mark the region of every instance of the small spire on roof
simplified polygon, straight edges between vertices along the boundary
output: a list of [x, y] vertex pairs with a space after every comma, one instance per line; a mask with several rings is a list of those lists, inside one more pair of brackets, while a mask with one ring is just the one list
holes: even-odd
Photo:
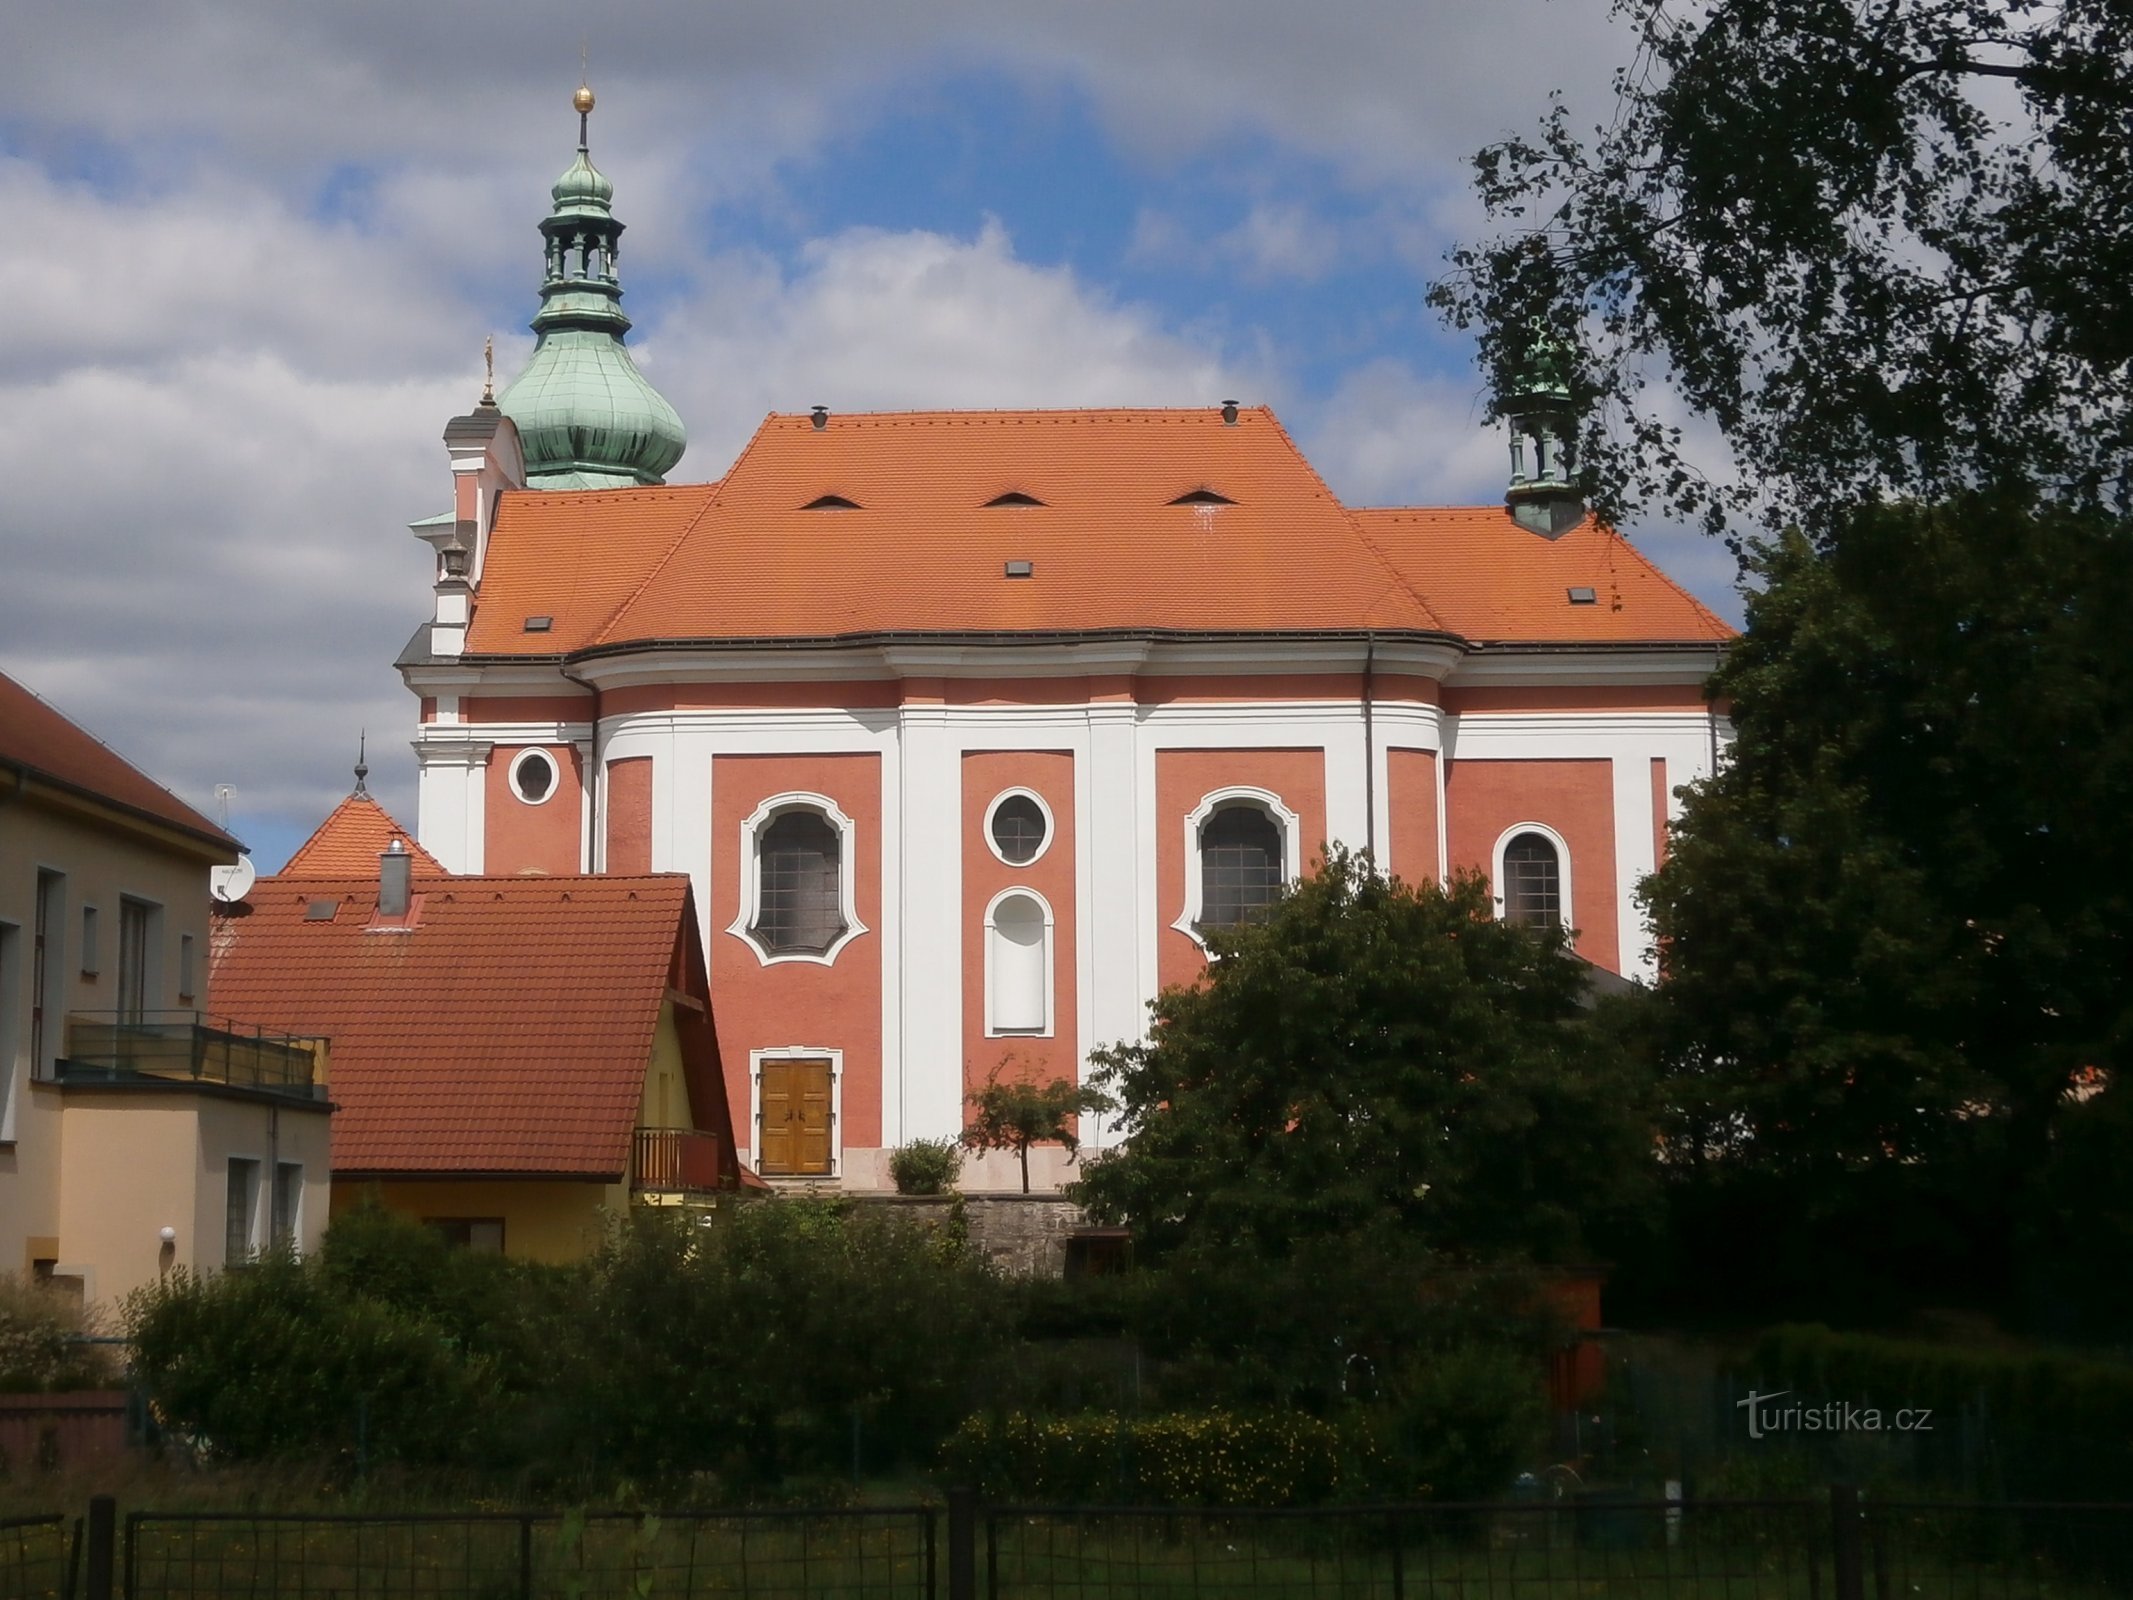
[[493, 346], [493, 335], [484, 338], [485, 382], [480, 404], [491, 406], [495, 405]]
[[369, 770], [366, 763], [367, 730], [361, 730], [359, 734], [359, 753], [358, 760], [354, 768], [355, 786], [352, 792], [353, 797], [367, 797], [366, 781]]

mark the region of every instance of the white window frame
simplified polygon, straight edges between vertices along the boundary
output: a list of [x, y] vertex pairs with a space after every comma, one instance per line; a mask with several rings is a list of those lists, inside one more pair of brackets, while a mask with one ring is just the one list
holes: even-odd
[[[1057, 824], [1053, 811], [1043, 796], [1032, 788], [1014, 786], [1003, 790], [989, 802], [983, 817], [982, 835], [987, 848], [1002, 863], [1018, 869], [1027, 867], [1042, 859], [1049, 851], [1057, 837]], [[1011, 862], [999, 848], [992, 831], [995, 813], [1005, 801], [1015, 797], [1026, 797], [1036, 804], [1044, 820], [1045, 832], [1042, 844], [1026, 862]]]
[[[518, 803], [531, 807], [544, 806], [561, 791], [562, 770], [560, 763], [548, 748], [538, 745], [528, 745], [520, 750], [509, 763], [506, 780], [510, 794]], [[548, 789], [539, 800], [528, 799], [519, 785], [519, 772], [527, 762], [536, 758], [544, 761], [549, 767], [551, 779]]]
[[1498, 920], [1507, 920], [1507, 906], [1503, 888], [1505, 881], [1505, 855], [1509, 843], [1524, 833], [1537, 834], [1550, 842], [1557, 853], [1558, 872], [1559, 926], [1568, 938], [1575, 926], [1571, 851], [1562, 835], [1549, 825], [1535, 821], [1522, 821], [1507, 828], [1497, 838], [1492, 850], [1490, 888], [1493, 913]]
[[1184, 820], [1184, 909], [1171, 927], [1187, 936], [1211, 960], [1214, 954], [1198, 929], [1203, 907], [1204, 872], [1199, 839], [1204, 825], [1217, 810], [1239, 802], [1257, 805], [1275, 822], [1283, 837], [1283, 887], [1293, 886], [1301, 877], [1301, 818], [1272, 791], [1255, 786], [1237, 785], [1217, 789], [1206, 794]]
[[[238, 1152], [226, 1154], [224, 1166], [225, 1180], [223, 1190], [224, 1203], [222, 1232], [225, 1268], [249, 1265], [261, 1255], [265, 1212], [265, 1160], [257, 1155]], [[229, 1181], [239, 1163], [247, 1165], [251, 1172], [246, 1221], [246, 1250], [240, 1258], [231, 1259], [228, 1248], [227, 1203]]]
[[749, 1056], [749, 1092], [748, 1129], [751, 1145], [747, 1151], [747, 1165], [760, 1174], [761, 1149], [752, 1142], [760, 1136], [761, 1095], [760, 1086], [761, 1069], [765, 1061], [827, 1059], [830, 1064], [830, 1172], [826, 1175], [811, 1175], [817, 1182], [842, 1178], [842, 1142], [844, 1127], [842, 1104], [842, 1090], [844, 1082], [844, 1052], [837, 1048], [810, 1046], [785, 1046], [751, 1050]]
[[[857, 868], [855, 824], [830, 797], [813, 792], [788, 791], [767, 798], [740, 825], [739, 915], [724, 931], [744, 942], [764, 967], [792, 961], [832, 966], [840, 952], [854, 939], [870, 931], [858, 918], [856, 907]], [[837, 832], [840, 843], [840, 908], [844, 930], [823, 952], [771, 951], [750, 930], [758, 912], [758, 843], [761, 832], [778, 816], [791, 810], [812, 810], [821, 814]]]
[[[985, 1038], [1052, 1038], [1055, 1034], [1055, 1001], [1056, 977], [1054, 940], [1055, 922], [1053, 910], [1047, 898], [1031, 887], [1013, 886], [999, 891], [988, 903], [983, 916]], [[1043, 915], [1040, 954], [1043, 974], [1041, 1026], [1035, 1029], [998, 1027], [995, 1018], [996, 985], [994, 960], [997, 910], [1006, 900], [1020, 897], [1034, 901]]]

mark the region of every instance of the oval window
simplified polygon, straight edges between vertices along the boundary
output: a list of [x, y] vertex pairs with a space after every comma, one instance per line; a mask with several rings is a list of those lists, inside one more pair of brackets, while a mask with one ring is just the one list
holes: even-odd
[[521, 754], [512, 766], [511, 781], [515, 792], [524, 803], [537, 805], [545, 801], [555, 790], [559, 778], [555, 762], [544, 750], [532, 749]]
[[1009, 864], [1024, 865], [1034, 860], [1044, 847], [1048, 836], [1048, 821], [1044, 809], [1032, 795], [1013, 793], [1002, 798], [993, 809], [990, 826], [992, 841], [998, 854]]

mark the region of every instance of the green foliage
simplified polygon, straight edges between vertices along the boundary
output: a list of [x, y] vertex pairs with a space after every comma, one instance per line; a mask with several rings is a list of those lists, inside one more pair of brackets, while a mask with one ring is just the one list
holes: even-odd
[[1339, 1489], [1347, 1443], [1331, 1424], [1297, 1412], [1238, 1413], [1213, 1411], [1133, 1418], [1098, 1412], [1058, 1418], [976, 1415], [966, 1420], [941, 1448], [941, 1472], [950, 1482], [973, 1484], [991, 1498], [1060, 1503], [1153, 1505], [1271, 1506], [1320, 1503]]
[[[1973, 0], [1751, 0], [1689, 12], [1618, 1], [1616, 13], [1635, 20], [1614, 115], [1587, 143], [1560, 102], [1536, 137], [1513, 137], [1477, 156], [1478, 190], [1502, 234], [1461, 252], [1431, 297], [1459, 326], [1484, 325], [1483, 354], [1501, 391], [1511, 388], [1539, 327], [1577, 353], [1570, 388], [1588, 411], [1581, 456], [1610, 517], [1643, 505], [1720, 524], [1761, 504], [1775, 527], [1793, 516], [1826, 530], [1830, 512], [1890, 491], [1933, 498], [1980, 484], [2028, 484], [2071, 506], [2129, 508], [2133, 407], [2133, 240], [2124, 199], [2133, 189], [2133, 16], [2120, 0], [1985, 5]], [[1717, 425], [1741, 471], [1730, 482], [1705, 475], [1649, 383], [1663, 371], [1693, 413]]]
[[790, 1473], [848, 1469], [855, 1426], [879, 1451], [926, 1452], [960, 1417], [964, 1375], [1004, 1333], [1004, 1302], [985, 1266], [899, 1218], [868, 1208], [782, 1199], [731, 1206], [703, 1218], [643, 1212], [627, 1218], [589, 1270], [578, 1343], [559, 1355], [582, 1449], [594, 1459], [623, 1463], [645, 1481], [710, 1470], [734, 1485], [773, 1485]]
[[1166, 989], [1154, 1004], [1153, 1041], [1096, 1051], [1097, 1082], [1116, 1093], [1133, 1134], [1126, 1147], [1091, 1164], [1073, 1191], [1098, 1219], [1131, 1224], [1143, 1248], [1158, 1255], [1181, 1248], [1275, 1259], [1337, 1239], [1345, 1250], [1379, 1237], [1464, 1258], [1571, 1258], [1639, 1215], [1655, 1186], [1650, 1075], [1623, 1049], [1620, 1032], [1579, 1007], [1584, 978], [1554, 929], [1539, 936], [1493, 918], [1486, 883], [1464, 876], [1448, 890], [1404, 885], [1340, 848], [1257, 924], [1217, 935], [1220, 956], [1197, 985]]
[[973, 1150], [1009, 1150], [1019, 1157], [1023, 1193], [1030, 1192], [1028, 1153], [1034, 1143], [1062, 1143], [1071, 1161], [1079, 1149], [1076, 1119], [1081, 1115], [1113, 1109], [1110, 1097], [1096, 1087], [1079, 1085], [1063, 1077], [1039, 1084], [1014, 1076], [1002, 1082], [1002, 1073], [1012, 1064], [1004, 1062], [989, 1075], [986, 1087], [967, 1096], [975, 1114], [961, 1141]]
[[110, 1363], [99, 1349], [79, 1342], [90, 1331], [79, 1303], [49, 1287], [17, 1275], [0, 1275], [0, 1393], [55, 1392], [103, 1387], [111, 1381]]
[[925, 1196], [945, 1194], [953, 1189], [961, 1173], [962, 1157], [959, 1142], [949, 1139], [922, 1139], [913, 1141], [893, 1151], [889, 1165], [890, 1175], [898, 1194]]
[[1545, 1439], [1548, 1419], [1540, 1361], [1514, 1347], [1468, 1343], [1421, 1354], [1390, 1375], [1378, 1448], [1371, 1458], [1384, 1464], [1374, 1491], [1388, 1498], [1418, 1497], [1462, 1501], [1499, 1497]]
[[200, 1277], [182, 1269], [128, 1297], [125, 1307], [137, 1375], [154, 1399], [168, 1428], [189, 1436], [216, 1459], [247, 1460], [302, 1454], [432, 1463], [462, 1460], [477, 1423], [497, 1396], [491, 1365], [461, 1350], [436, 1324], [367, 1297], [340, 1293], [318, 1267], [276, 1255], [240, 1271]]
[[[2133, 675], [2133, 527], [1992, 498], [1965, 498], [1937, 508], [1862, 508], [1823, 551], [1794, 536], [1756, 548], [1748, 630], [1713, 683], [1738, 732], [1726, 770], [1690, 792], [1666, 863], [1644, 892], [1665, 947], [1675, 1171], [1689, 1181], [1691, 1213], [1780, 1216], [1801, 1236], [1889, 1242], [1867, 1275], [1912, 1284], [1919, 1295], [2014, 1292], [2018, 1263], [2059, 1255], [2093, 1225], [2124, 1236], [2133, 1217], [2117, 1186], [2073, 1186], [2054, 1177], [2067, 1160], [2096, 1175], [2133, 1154], [2119, 1100], [2133, 1023], [2133, 845], [2121, 822], [2133, 805], [2133, 746], [2122, 726]], [[2107, 1088], [2081, 1111], [2083, 1149], [2064, 1145], [2076, 1083]], [[1737, 1258], [1765, 1261], [1784, 1241], [1736, 1237]], [[1800, 1285], [1763, 1273], [1781, 1296]]]

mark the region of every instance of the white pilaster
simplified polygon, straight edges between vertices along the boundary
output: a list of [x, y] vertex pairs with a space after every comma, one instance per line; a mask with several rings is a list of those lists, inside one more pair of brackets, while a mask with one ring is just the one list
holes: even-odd
[[914, 824], [905, 830], [899, 905], [902, 937], [896, 971], [884, 975], [901, 988], [902, 1130], [905, 1138], [951, 1138], [963, 1127], [961, 879], [961, 776], [958, 743], [944, 706], [906, 706], [901, 713], [901, 816]]
[[1617, 880], [1618, 942], [1623, 976], [1649, 982], [1656, 978], [1656, 957], [1635, 892], [1642, 879], [1656, 870], [1650, 753], [1616, 755], [1611, 762]]
[[[1149, 766], [1145, 801], [1140, 769], [1136, 707], [1128, 702], [1090, 705], [1086, 756], [1076, 764], [1076, 835], [1080, 906], [1076, 920], [1078, 1019], [1084, 1070], [1089, 1049], [1139, 1039], [1146, 1033], [1146, 999], [1153, 995], [1155, 897], [1154, 893], [1153, 768]], [[1098, 1147], [1114, 1141], [1114, 1131], [1098, 1118], [1092, 1119], [1087, 1142]]]
[[418, 836], [422, 844], [452, 873], [479, 873], [484, 869], [486, 768], [492, 749], [490, 743], [460, 739], [419, 738], [412, 743], [418, 758]]
[[1370, 836], [1369, 789], [1365, 774], [1365, 744], [1359, 705], [1351, 718], [1335, 719], [1325, 732], [1323, 743], [1326, 841], [1307, 839], [1300, 841], [1307, 861], [1321, 842], [1343, 844], [1356, 851], [1363, 850]]

